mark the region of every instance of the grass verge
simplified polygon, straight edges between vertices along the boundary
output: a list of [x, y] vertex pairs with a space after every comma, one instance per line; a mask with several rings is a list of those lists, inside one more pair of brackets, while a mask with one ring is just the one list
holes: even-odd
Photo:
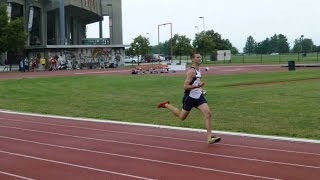
[[[18, 111], [78, 117], [82, 117], [144, 123], [195, 128], [205, 128], [203, 117], [199, 111], [194, 109], [187, 120], [183, 122], [179, 121], [169, 112], [165, 109], [157, 109], [156, 104], [164, 100], [169, 100], [180, 109], [183, 91], [182, 86], [184, 78], [180, 76], [136, 75], [121, 76], [113, 75], [106, 76], [84, 76], [10, 80], [0, 81], [0, 108]], [[286, 72], [245, 74], [216, 76], [205, 76], [203, 80], [209, 84], [204, 88], [208, 91], [207, 100], [214, 113], [214, 129], [218, 130], [259, 134], [306, 138], [315, 139], [320, 139], [320, 113], [319, 109], [320, 101], [320, 70], [305, 70]]]

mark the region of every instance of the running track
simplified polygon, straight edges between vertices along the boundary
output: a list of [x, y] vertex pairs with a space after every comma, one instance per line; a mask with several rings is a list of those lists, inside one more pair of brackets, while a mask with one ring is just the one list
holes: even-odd
[[98, 179], [116, 180], [135, 179], [210, 180], [215, 179], [219, 180], [228, 179], [232, 180], [251, 179], [286, 179], [290, 180], [301, 179], [305, 180], [320, 179], [320, 141], [308, 142], [303, 142], [229, 135], [231, 134], [219, 134], [222, 138], [221, 143], [210, 145], [206, 144], [204, 131], [197, 131], [183, 130], [135, 125], [77, 120], [69, 118], [36, 116], [2, 112], [0, 114], [0, 179], [75, 179], [79, 180]]

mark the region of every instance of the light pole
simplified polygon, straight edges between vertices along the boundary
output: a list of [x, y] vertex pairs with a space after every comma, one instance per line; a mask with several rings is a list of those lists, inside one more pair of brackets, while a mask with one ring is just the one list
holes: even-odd
[[[300, 50], [301, 58], [303, 61], [303, 41], [304, 35], [301, 35], [300, 38]], [[298, 60], [299, 62], [299, 58], [300, 56], [298, 51], [298, 53]]]
[[199, 27], [197, 26], [194, 27], [197, 29], [197, 33], [199, 33]]
[[205, 17], [202, 16], [198, 18], [202, 19], [203, 23], [203, 31], [205, 31]]
[[[172, 44], [172, 23], [166, 23], [158, 25], [158, 53], [160, 57], [160, 35], [159, 30], [160, 26], [170, 25], [170, 32], [171, 36], [170, 41], [170, 60], [172, 64], [173, 53]], [[160, 64], [160, 61], [159, 62]]]
[[146, 33], [147, 38], [150, 42], [150, 33]]
[[304, 35], [301, 35], [300, 40], [301, 50], [301, 54], [303, 51], [303, 41]]
[[110, 44], [113, 44], [114, 40], [113, 42], [113, 8], [112, 4], [107, 4], [108, 8], [109, 22], [109, 34]]

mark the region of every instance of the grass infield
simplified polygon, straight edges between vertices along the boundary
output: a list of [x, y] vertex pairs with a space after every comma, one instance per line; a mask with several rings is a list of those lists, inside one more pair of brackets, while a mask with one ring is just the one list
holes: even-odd
[[[136, 75], [109, 75], [103, 76], [94, 76], [58, 77], [48, 78], [9, 80], [0, 80], [0, 108], [18, 111], [78, 117], [83, 117], [164, 125], [195, 128], [205, 128], [205, 124], [201, 113], [194, 108], [187, 120], [181, 122], [165, 109], [157, 109], [156, 106], [160, 101], [169, 100], [180, 109], [183, 92], [183, 82], [186, 77], [180, 76]], [[213, 125], [215, 130], [271, 135], [316, 139], [320, 139], [320, 70], [300, 70], [299, 71], [266, 73], [254, 73], [246, 74], [205, 76], [203, 80], [207, 82], [206, 89], [208, 93], [206, 97], [214, 114], [214, 121]]]

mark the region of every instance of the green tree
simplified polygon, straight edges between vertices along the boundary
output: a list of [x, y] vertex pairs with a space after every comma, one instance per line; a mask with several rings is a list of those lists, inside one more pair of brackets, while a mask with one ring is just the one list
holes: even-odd
[[257, 43], [256, 42], [255, 51], [257, 54], [261, 54], [280, 53], [288, 53], [290, 49], [290, 47], [287, 38], [282, 34], [276, 35], [278, 34], [275, 34], [269, 38], [267, 38], [261, 42]]
[[280, 34], [278, 35], [277, 44], [277, 52], [280, 53], [289, 53], [290, 49], [290, 44], [289, 46], [288, 40], [286, 36], [282, 34]]
[[[141, 57], [139, 56], [144, 56], [150, 53], [151, 48], [149, 47], [150, 43], [148, 39], [147, 38], [140, 35], [141, 36], [136, 37], [131, 44], [131, 46], [128, 51], [134, 56], [138, 56], [139, 59]], [[140, 62], [138, 58], [138, 65], [139, 63]]]
[[127, 48], [129, 49], [125, 49], [125, 55], [128, 56], [132, 56], [130, 57], [134, 56], [134, 53], [132, 48]]
[[27, 35], [24, 31], [23, 25], [24, 25], [22, 18], [18, 18], [13, 21], [10, 22], [5, 29], [6, 29], [6, 32], [8, 32], [6, 36], [7, 38], [7, 51], [12, 52], [16, 52], [24, 48], [26, 40], [27, 40]]
[[231, 53], [234, 54], [239, 54], [239, 51], [236, 47], [232, 47], [231, 49]]
[[214, 30], [210, 30], [208, 31], [204, 31], [200, 33], [196, 34], [195, 40], [193, 42], [193, 46], [196, 51], [204, 55], [204, 57], [208, 54], [212, 54], [210, 55], [216, 54], [217, 50], [224, 50], [228, 49], [231, 50], [233, 46], [232, 45], [228, 39], [222, 39], [221, 35], [219, 33], [212, 31]]
[[173, 50], [173, 54], [177, 56], [180, 56], [180, 64], [181, 62], [181, 56], [184, 55], [188, 55], [192, 52], [193, 48], [191, 44], [191, 39], [187, 38], [185, 35], [181, 36], [177, 34], [175, 34], [172, 40]]
[[298, 53], [302, 52], [302, 44], [300, 39], [295, 39], [294, 41], [294, 45], [292, 49], [292, 52], [297, 53]]
[[309, 38], [303, 39], [303, 40], [299, 38], [300, 39], [295, 39], [294, 44], [292, 51], [293, 52], [298, 53], [302, 53], [302, 52], [304, 53], [313, 52], [314, 43], [313, 43], [312, 39], [307, 39]]
[[272, 51], [270, 43], [270, 39], [268, 38], [265, 39], [265, 40], [256, 44], [255, 50], [256, 54], [267, 54], [272, 53]]
[[270, 38], [269, 43], [269, 47], [268, 52], [265, 53], [279, 53], [278, 50], [278, 36], [279, 35], [275, 34], [271, 37]]
[[251, 54], [255, 52], [256, 43], [253, 37], [250, 35], [247, 39], [244, 49], [243, 48], [244, 53], [246, 53], [250, 55]]
[[302, 49], [304, 53], [306, 53], [313, 52], [313, 48], [314, 44], [312, 40], [313, 39], [311, 39], [305, 38], [307, 39], [303, 39], [302, 44]]
[[27, 40], [27, 35], [24, 30], [24, 22], [22, 18], [20, 18], [12, 19], [10, 23], [7, 21], [9, 20], [5, 6], [1, 6], [0, 9], [0, 53], [7, 52], [11, 52], [15, 53], [24, 48], [26, 40]]
[[204, 55], [205, 58], [206, 54], [214, 54], [218, 48], [217, 49], [216, 41], [218, 35], [212, 30], [210, 31], [203, 31], [200, 33], [196, 34], [195, 40], [193, 42], [193, 46], [197, 52], [198, 52]]
[[314, 45], [313, 48], [313, 52], [320, 52], [320, 46], [318, 46]]
[[0, 53], [3, 53], [7, 51], [7, 37], [6, 28], [8, 24], [8, 18], [6, 8], [5, 6], [0, 6]]

